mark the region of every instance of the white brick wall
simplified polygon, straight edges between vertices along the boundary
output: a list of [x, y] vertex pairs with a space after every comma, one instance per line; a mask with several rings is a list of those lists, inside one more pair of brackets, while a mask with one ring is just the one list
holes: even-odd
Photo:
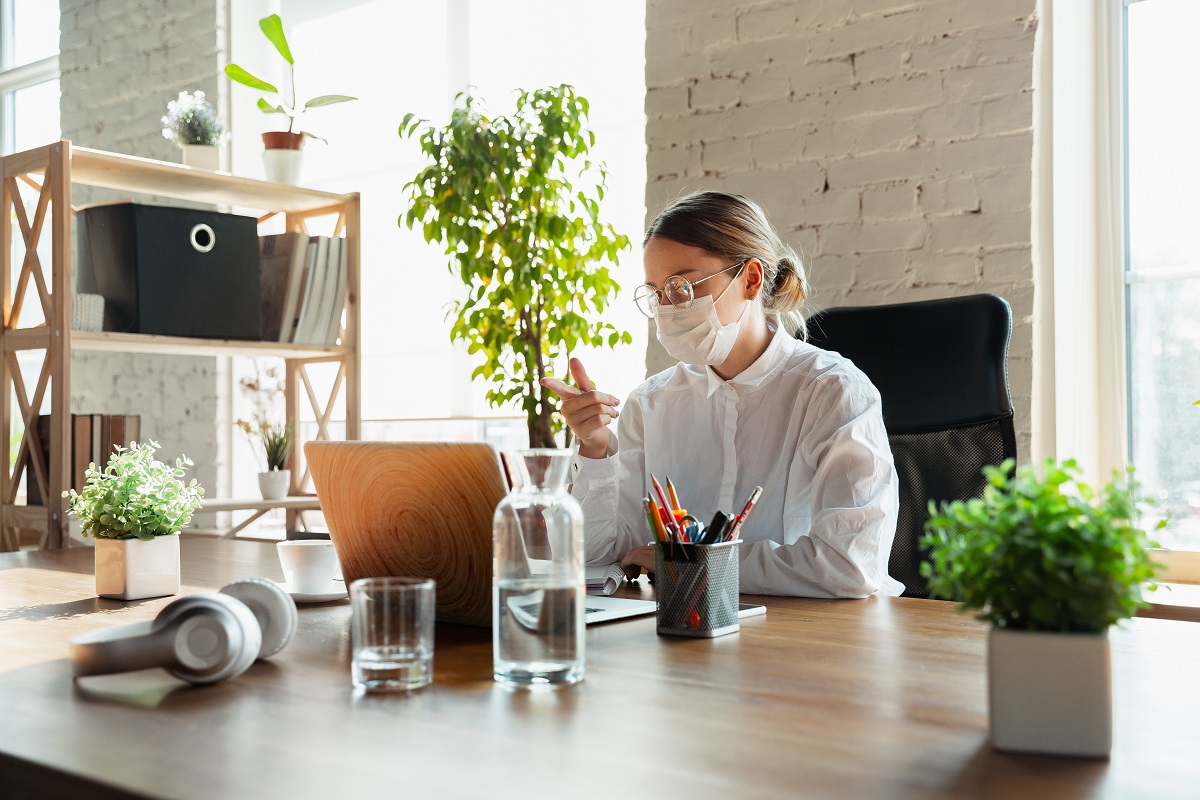
[[[1014, 329], [1009, 361], [1020, 454], [1029, 457], [1033, 278], [1031, 262], [1032, 58], [1037, 27], [1036, 0], [746, 0], [736, 4], [710, 0], [647, 0], [647, 208], [650, 219], [674, 197], [702, 188], [737, 191], [761, 202], [784, 237], [805, 255], [814, 289], [813, 307], [903, 302], [989, 291], [1006, 298], [1013, 307]], [[652, 339], [646, 366], [653, 373], [670, 361]]]
[[[202, 90], [216, 102], [222, 89], [218, 77], [225, 60], [219, 45], [225, 40], [219, 0], [60, 0], [61, 125], [64, 137], [77, 145], [176, 162], [180, 152], [161, 136], [161, 119], [168, 101], [182, 91]], [[196, 462], [194, 474], [212, 495], [217, 485], [219, 453], [214, 427], [219, 409], [216, 359], [76, 352], [72, 359], [72, 407], [76, 412], [141, 414], [142, 439], [153, 438], [163, 446], [162, 456], [172, 459], [184, 452]], [[72, 199], [77, 204], [129, 195], [75, 187]]]

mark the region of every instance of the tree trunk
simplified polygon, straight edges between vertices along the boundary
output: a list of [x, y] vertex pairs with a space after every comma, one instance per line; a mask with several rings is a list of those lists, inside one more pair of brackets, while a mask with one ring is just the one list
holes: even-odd
[[548, 403], [539, 403], [540, 412], [530, 412], [527, 416], [527, 423], [530, 448], [557, 448], [558, 446], [554, 438], [551, 411]]

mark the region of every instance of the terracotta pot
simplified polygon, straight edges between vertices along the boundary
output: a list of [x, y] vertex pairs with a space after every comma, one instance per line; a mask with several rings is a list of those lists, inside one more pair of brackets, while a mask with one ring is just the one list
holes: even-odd
[[273, 149], [302, 150], [307, 137], [302, 134], [282, 131], [274, 131], [261, 133], [265, 149]]

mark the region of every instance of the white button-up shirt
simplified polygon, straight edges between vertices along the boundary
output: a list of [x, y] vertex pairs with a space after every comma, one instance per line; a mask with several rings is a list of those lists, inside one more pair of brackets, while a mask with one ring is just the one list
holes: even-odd
[[683, 508], [706, 524], [719, 509], [737, 515], [755, 486], [762, 485], [763, 493], [741, 529], [740, 590], [747, 593], [820, 597], [864, 597], [874, 593], [899, 594], [904, 587], [886, 574], [897, 518], [897, 478], [882, 417], [880, 395], [867, 378], [848, 360], [795, 339], [779, 327], [765, 353], [742, 373], [726, 382], [707, 367], [679, 364], [648, 379], [623, 402], [615, 439], [610, 435], [609, 455], [601, 460], [575, 456], [573, 493], [584, 509], [587, 563], [613, 564], [631, 549], [653, 540], [642, 504], [653, 473], [662, 483], [670, 475]]

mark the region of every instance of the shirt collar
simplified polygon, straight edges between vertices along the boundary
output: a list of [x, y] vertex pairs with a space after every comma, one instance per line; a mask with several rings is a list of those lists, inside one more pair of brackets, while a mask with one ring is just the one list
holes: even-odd
[[768, 316], [768, 326], [773, 329], [773, 335], [767, 348], [761, 356], [743, 371], [728, 381], [724, 380], [717, 375], [711, 366], [706, 368], [707, 380], [707, 396], [711, 397], [722, 385], [728, 384], [736, 390], [755, 388], [759, 386], [785, 362], [790, 355], [793, 338], [774, 318]]

